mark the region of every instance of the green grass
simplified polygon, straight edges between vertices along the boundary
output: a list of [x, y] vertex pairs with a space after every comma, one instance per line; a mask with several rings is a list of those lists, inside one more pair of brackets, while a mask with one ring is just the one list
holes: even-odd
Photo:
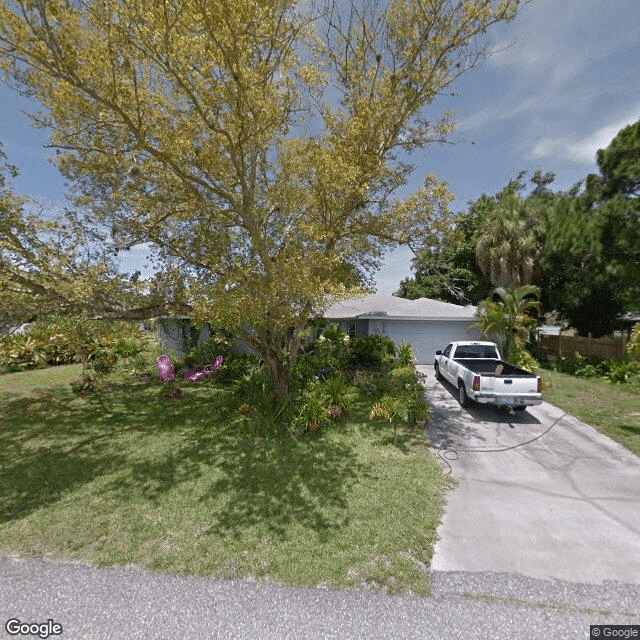
[[612, 383], [596, 378], [581, 378], [548, 370], [540, 371], [543, 378], [549, 381], [551, 388], [542, 391], [546, 400], [600, 431], [636, 454], [640, 456], [640, 393], [637, 387]]
[[232, 410], [227, 389], [211, 383], [189, 386], [187, 396], [174, 405], [158, 399], [158, 383], [114, 381], [95, 398], [83, 399], [70, 394], [68, 382], [79, 374], [78, 367], [58, 367], [47, 370], [0, 375], [0, 428], [3, 444], [0, 454], [0, 553], [83, 560], [98, 565], [132, 565], [160, 571], [228, 578], [250, 576], [293, 584], [359, 588], [364, 584], [392, 592], [429, 593], [428, 569], [448, 483], [420, 434], [403, 433], [394, 447], [392, 426], [366, 419], [372, 400], [360, 396], [350, 417], [314, 434], [296, 437], [287, 432], [260, 433]]

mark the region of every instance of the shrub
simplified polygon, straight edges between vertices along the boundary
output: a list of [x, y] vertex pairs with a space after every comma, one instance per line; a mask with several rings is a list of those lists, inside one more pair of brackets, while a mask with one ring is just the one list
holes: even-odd
[[395, 347], [394, 342], [390, 338], [377, 335], [372, 335], [365, 337], [355, 339], [350, 341], [346, 359], [348, 365], [354, 368], [358, 368], [381, 371], [389, 367], [393, 361], [395, 353]]
[[302, 396], [299, 405], [299, 409], [293, 421], [293, 426], [295, 430], [312, 432], [329, 423], [329, 413], [327, 409], [328, 398], [323, 388], [321, 383], [315, 382]]
[[105, 349], [97, 352], [92, 359], [85, 363], [85, 368], [94, 371], [97, 376], [105, 376], [114, 371], [117, 365], [118, 357], [116, 353], [112, 350]]
[[326, 408], [331, 418], [337, 418], [350, 411], [356, 396], [356, 392], [355, 388], [347, 384], [344, 379], [337, 377], [332, 377], [321, 384], [321, 393], [327, 404]]
[[82, 396], [93, 394], [97, 388], [97, 383], [95, 377], [90, 373], [84, 370], [79, 379], [74, 380], [69, 383], [73, 392]]
[[530, 371], [534, 371], [540, 367], [540, 363], [532, 356], [530, 352], [524, 349], [518, 349], [513, 351], [510, 360], [510, 362], [516, 366]]
[[593, 355], [585, 356], [575, 352], [569, 356], [558, 359], [554, 365], [554, 369], [559, 372], [580, 377], [593, 377], [606, 374], [606, 366], [602, 366], [603, 360]]
[[217, 378], [219, 381], [232, 383], [245, 375], [262, 366], [260, 359], [255, 355], [247, 353], [241, 353], [231, 350], [224, 360], [217, 372]]
[[216, 332], [201, 343], [197, 345], [189, 352], [189, 356], [193, 359], [194, 366], [201, 367], [213, 363], [218, 355], [222, 355], [227, 360], [231, 356], [234, 343], [233, 336], [224, 332]]
[[631, 360], [621, 361], [610, 360], [605, 362], [608, 370], [605, 377], [610, 381], [614, 383], [627, 383], [640, 376], [640, 362]]
[[397, 351], [397, 356], [396, 360], [399, 367], [413, 367], [415, 363], [414, 360], [414, 351], [412, 346], [408, 343], [402, 342]]
[[632, 330], [628, 341], [626, 345], [626, 351], [628, 356], [631, 360], [640, 361], [640, 322], [634, 325]]
[[413, 387], [417, 382], [415, 369], [411, 366], [402, 366], [394, 368], [390, 371], [389, 375], [394, 384], [398, 388]]
[[292, 377], [291, 384], [292, 389], [301, 391], [305, 389], [312, 380], [330, 377], [342, 368], [342, 361], [339, 356], [327, 350], [317, 350], [310, 352], [306, 352], [300, 355], [296, 361]]
[[139, 331], [138, 323], [119, 321], [115, 322], [91, 320], [83, 316], [52, 315], [33, 322], [27, 333], [7, 336], [0, 340], [0, 365], [21, 366], [28, 368], [41, 367], [91, 360], [104, 350], [111, 349], [117, 358], [131, 358], [149, 348], [153, 343], [153, 339]]

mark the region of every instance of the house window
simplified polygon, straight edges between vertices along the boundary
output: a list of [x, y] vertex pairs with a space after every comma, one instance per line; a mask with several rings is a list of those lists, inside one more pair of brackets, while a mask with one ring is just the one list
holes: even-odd
[[341, 326], [342, 330], [351, 338], [355, 338], [356, 336], [356, 323], [354, 322], [345, 322], [347, 323], [342, 323]]

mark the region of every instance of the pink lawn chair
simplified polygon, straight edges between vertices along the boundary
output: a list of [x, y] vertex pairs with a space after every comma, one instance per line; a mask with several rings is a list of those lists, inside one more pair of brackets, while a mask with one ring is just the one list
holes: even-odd
[[159, 378], [161, 382], [175, 381], [175, 373], [174, 368], [169, 359], [167, 355], [161, 355], [158, 359], [157, 364], [158, 368]]
[[221, 365], [224, 359], [223, 356], [218, 355], [213, 365], [205, 365], [202, 371], [197, 371], [194, 369], [190, 368], [184, 369], [184, 380], [191, 382], [197, 382], [210, 377]]

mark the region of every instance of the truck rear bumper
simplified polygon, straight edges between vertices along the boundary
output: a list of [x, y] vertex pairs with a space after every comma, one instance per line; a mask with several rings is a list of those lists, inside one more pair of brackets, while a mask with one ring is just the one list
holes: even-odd
[[542, 394], [537, 393], [521, 394], [503, 394], [497, 395], [491, 392], [483, 392], [481, 391], [469, 396], [479, 403], [488, 403], [495, 404], [499, 406], [529, 406], [538, 405], [543, 402]]

